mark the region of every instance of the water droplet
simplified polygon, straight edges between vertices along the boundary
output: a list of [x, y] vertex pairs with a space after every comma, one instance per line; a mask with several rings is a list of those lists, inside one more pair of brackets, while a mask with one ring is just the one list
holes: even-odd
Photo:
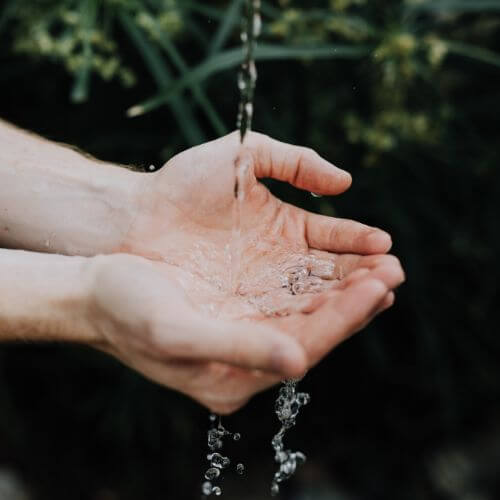
[[242, 73], [240, 72], [238, 75], [238, 87], [240, 91], [245, 91], [247, 87], [247, 84], [244, 77]]
[[245, 471], [245, 467], [244, 464], [240, 463], [238, 463], [236, 467], [236, 470], [238, 474], [243, 475]]
[[253, 29], [254, 35], [255, 37], [259, 37], [261, 33], [262, 29], [262, 21], [261, 17], [259, 13], [255, 13], [254, 15], [253, 22]]
[[218, 449], [219, 437], [219, 433], [217, 429], [210, 429], [208, 432], [208, 447], [212, 450]]
[[215, 467], [212, 467], [208, 469], [205, 474], [205, 478], [210, 481], [218, 478], [220, 474], [220, 469]]
[[211, 456], [210, 460], [212, 467], [216, 467], [221, 469], [227, 467], [230, 463], [230, 459], [227, 457], [225, 457], [218, 453], [213, 453]]
[[308, 403], [310, 399], [308, 393], [296, 393], [296, 387], [297, 381], [293, 380], [284, 381], [284, 385], [280, 388], [278, 397], [275, 404], [275, 411], [278, 418], [282, 424], [280, 431], [274, 436], [271, 443], [275, 452], [275, 460], [279, 465], [279, 469], [275, 474], [271, 488], [271, 492], [274, 497], [279, 491], [278, 483], [288, 479], [294, 474], [297, 466], [305, 462], [305, 455], [299, 451], [293, 453], [289, 450], [285, 450], [283, 440], [286, 430], [295, 425], [297, 415], [301, 407]]
[[220, 496], [222, 493], [222, 491], [220, 487], [216, 486], [212, 489], [213, 494], [217, 495], [215, 496]]
[[211, 495], [213, 486], [212, 487], [212, 483], [208, 481], [207, 481], [202, 484], [202, 494], [206, 496], [207, 496]]
[[310, 395], [307, 393], [298, 393], [296, 398], [299, 405], [303, 406], [309, 403], [310, 401]]
[[251, 61], [248, 67], [248, 71], [251, 81], [252, 86], [255, 86], [256, 81], [258, 76], [256, 66], [254, 62], [252, 61]]
[[239, 433], [235, 433], [233, 436], [233, 440], [236, 441], [240, 440], [241, 438], [241, 434]]
[[275, 482], [273, 482], [271, 488], [271, 494], [272, 496], [276, 496], [279, 494], [280, 488], [279, 490], [279, 485]]
[[252, 118], [253, 114], [253, 104], [251, 103], [247, 103], [245, 106], [245, 111], [249, 120]]

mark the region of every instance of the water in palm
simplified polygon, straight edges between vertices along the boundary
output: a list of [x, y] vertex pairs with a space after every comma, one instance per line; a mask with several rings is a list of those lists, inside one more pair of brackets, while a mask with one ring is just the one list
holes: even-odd
[[[230, 286], [233, 294], [240, 295], [240, 279], [243, 249], [242, 232], [242, 224], [247, 193], [246, 188], [248, 176], [252, 175], [252, 157], [246, 152], [245, 141], [247, 134], [251, 129], [254, 109], [253, 101], [257, 77], [255, 62], [255, 51], [256, 41], [261, 32], [260, 0], [246, 0], [246, 10], [241, 37], [245, 56], [238, 75], [238, 87], [240, 94], [240, 100], [237, 124], [240, 136], [240, 148], [234, 162], [234, 188], [233, 223], [230, 247]], [[275, 411], [281, 425], [279, 432], [274, 436], [271, 442], [278, 467], [271, 484], [271, 494], [276, 495], [279, 491], [280, 483], [292, 477], [298, 465], [305, 463], [306, 457], [302, 452], [285, 449], [284, 438], [287, 430], [294, 426], [300, 409], [309, 402], [310, 396], [306, 393], [297, 392], [297, 380], [288, 380], [283, 382], [275, 406]], [[293, 296], [321, 291], [324, 286], [323, 278], [332, 279], [335, 267], [333, 263], [325, 263], [311, 255], [291, 255], [286, 265], [279, 269], [281, 288]], [[222, 494], [221, 487], [213, 483], [220, 480], [223, 470], [229, 466], [231, 460], [221, 454], [224, 438], [228, 436], [239, 439], [239, 434], [232, 434], [223, 427], [220, 417], [211, 416], [212, 422], [219, 421], [208, 432], [209, 464], [201, 490], [205, 496]], [[267, 316], [278, 316], [290, 313], [280, 305], [269, 301], [265, 293], [261, 295], [246, 297], [247, 301], [261, 313]], [[241, 474], [244, 470], [244, 464], [237, 464], [236, 471]]]
[[[247, 132], [251, 130], [254, 107], [253, 103], [257, 74], [254, 55], [256, 40], [260, 34], [262, 24], [260, 13], [260, 0], [248, 0], [246, 6], [247, 12], [242, 36], [245, 52], [245, 58], [238, 76], [238, 86], [240, 93], [240, 101], [237, 125], [240, 133], [241, 149], [235, 163], [235, 211], [232, 240], [232, 285], [233, 292], [238, 293], [238, 278], [242, 252], [241, 243], [241, 222], [245, 200], [246, 177], [251, 170], [251, 157], [245, 153], [245, 139]], [[304, 453], [290, 451], [285, 448], [283, 440], [286, 430], [293, 426], [299, 411], [310, 399], [308, 394], [295, 392], [297, 381], [291, 380], [283, 382], [276, 404], [276, 413], [281, 423], [281, 428], [271, 441], [275, 454], [275, 460], [280, 466], [272, 481], [271, 492], [275, 496], [279, 491], [279, 484], [293, 475], [297, 466], [305, 461]], [[307, 266], [298, 265], [283, 275], [283, 287], [288, 287], [291, 294], [297, 294], [309, 291], [308, 287], [310, 283]], [[259, 304], [261, 312], [272, 316], [277, 312], [273, 307], [269, 307], [264, 304]]]

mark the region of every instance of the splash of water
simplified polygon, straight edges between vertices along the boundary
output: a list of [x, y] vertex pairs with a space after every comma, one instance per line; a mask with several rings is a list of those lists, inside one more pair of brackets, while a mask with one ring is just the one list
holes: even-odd
[[[222, 479], [222, 472], [229, 466], [231, 462], [230, 458], [221, 454], [224, 443], [224, 439], [228, 437], [237, 442], [242, 436], [238, 433], [233, 433], [224, 428], [220, 418], [215, 415], [210, 415], [210, 421], [212, 425], [207, 434], [209, 451], [207, 458], [209, 465], [204, 476], [205, 480], [202, 485], [202, 495], [206, 497], [212, 495], [219, 496], [223, 493], [220, 486], [214, 484], [214, 481]], [[243, 474], [245, 469], [243, 464], [239, 463], [235, 468], [239, 475]]]
[[[257, 78], [257, 72], [254, 58], [256, 41], [261, 31], [260, 0], [246, 0], [246, 14], [241, 35], [245, 56], [238, 75], [238, 86], [240, 98], [237, 126], [240, 136], [240, 149], [234, 163], [234, 189], [233, 220], [230, 249], [230, 285], [232, 293], [240, 296], [240, 284], [241, 258], [243, 249], [242, 234], [247, 179], [252, 170], [252, 157], [244, 150], [244, 143], [247, 133], [251, 130], [254, 107], [253, 103]], [[281, 430], [273, 437], [272, 444], [279, 469], [274, 476], [271, 487], [271, 492], [274, 496], [279, 493], [279, 485], [293, 475], [298, 465], [305, 463], [306, 457], [302, 452], [285, 449], [283, 439], [287, 430], [294, 426], [300, 409], [310, 401], [309, 394], [296, 391], [297, 380], [286, 380], [280, 389], [275, 408], [276, 414], [281, 423]], [[335, 264], [310, 256], [301, 255], [299, 261], [291, 265], [289, 261], [286, 266], [280, 270], [280, 287], [289, 296], [317, 293], [325, 289], [325, 281], [334, 279]], [[207, 456], [209, 464], [202, 487], [202, 493], [206, 496], [223, 494], [220, 486], [214, 485], [213, 481], [220, 480], [222, 470], [229, 465], [230, 459], [220, 454], [224, 437], [232, 436], [234, 440], [239, 440], [239, 434], [232, 434], [223, 427], [219, 416], [217, 425], [208, 430], [208, 444], [210, 452]], [[291, 314], [288, 306], [269, 301], [275, 290], [256, 296], [247, 296], [247, 301], [258, 310], [266, 315], [271, 316]], [[235, 467], [238, 474], [244, 474], [245, 466], [240, 463]], [[212, 416], [210, 421], [215, 422], [217, 416]]]
[[275, 412], [281, 424], [280, 430], [273, 438], [271, 443], [275, 453], [275, 460], [279, 465], [279, 469], [275, 474], [271, 486], [271, 494], [274, 496], [278, 494], [280, 490], [280, 483], [288, 479], [295, 473], [297, 466], [305, 463], [306, 459], [305, 455], [299, 451], [292, 452], [291, 450], [285, 449], [284, 438], [286, 431], [296, 424], [296, 419], [301, 408], [310, 402], [310, 394], [301, 392], [296, 392], [297, 380], [286, 380], [283, 384], [279, 391], [279, 395], [275, 403]]
[[[246, 192], [245, 187], [245, 180], [251, 165], [250, 158], [244, 154], [243, 145], [246, 134], [251, 129], [253, 114], [253, 99], [257, 78], [257, 74], [254, 57], [255, 42], [261, 32], [260, 0], [246, 0], [246, 14], [241, 35], [241, 39], [245, 52], [245, 58], [238, 75], [238, 87], [240, 94], [240, 100], [237, 124], [240, 134], [241, 150], [234, 164], [234, 195], [233, 224], [231, 237], [230, 266], [231, 271], [230, 284], [233, 293], [238, 293], [238, 286], [239, 272], [241, 265], [241, 221]], [[202, 493], [206, 496], [213, 494], [217, 496], [222, 494], [221, 487], [212, 485], [212, 481], [219, 478], [222, 470], [229, 465], [230, 459], [219, 454], [216, 450], [222, 448], [224, 436], [233, 436], [234, 441], [240, 439], [240, 433], [232, 434], [223, 427], [219, 416], [218, 425], [208, 431], [208, 446], [212, 453], [207, 455], [210, 465], [205, 474], [206, 481], [202, 484]], [[240, 475], [244, 473], [245, 467], [241, 463], [235, 468]]]

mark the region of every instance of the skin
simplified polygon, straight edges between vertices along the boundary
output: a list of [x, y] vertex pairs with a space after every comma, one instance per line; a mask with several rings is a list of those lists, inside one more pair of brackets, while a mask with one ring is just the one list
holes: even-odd
[[[388, 254], [392, 241], [386, 232], [354, 222], [309, 213], [275, 199], [258, 179], [268, 177], [291, 183], [296, 187], [326, 195], [340, 194], [351, 185], [350, 175], [320, 158], [314, 151], [281, 143], [252, 132], [241, 151], [236, 133], [179, 154], [155, 174], [139, 174], [84, 158], [73, 151], [0, 124], [0, 210], [0, 242], [4, 247], [29, 249], [32, 253], [4, 249], [0, 255], [0, 273], [13, 276], [0, 284], [2, 297], [8, 297], [0, 311], [0, 339], [17, 339], [21, 323], [24, 338], [32, 325], [40, 325], [35, 340], [65, 340], [85, 343], [110, 354], [152, 380], [185, 393], [217, 413], [229, 413], [243, 406], [252, 395], [288, 377], [300, 376], [395, 301], [393, 291], [405, 278], [398, 260]], [[321, 293], [286, 298], [290, 305], [287, 316], [269, 317], [247, 303], [264, 289], [270, 300], [282, 301], [284, 292], [276, 278], [299, 255], [312, 255], [320, 261], [333, 262], [344, 279], [329, 281]], [[247, 191], [241, 215], [241, 239], [231, 237], [235, 217], [234, 160], [248, 167], [242, 179]], [[50, 185], [50, 201], [35, 192], [27, 194], [25, 187], [45, 183]], [[32, 308], [19, 306], [22, 297], [39, 297]], [[230, 273], [230, 258], [239, 257], [238, 273]], [[36, 268], [38, 280], [18, 280], [19, 273], [30, 276]], [[40, 251], [60, 254], [41, 257]], [[55, 268], [60, 279], [54, 281]]]

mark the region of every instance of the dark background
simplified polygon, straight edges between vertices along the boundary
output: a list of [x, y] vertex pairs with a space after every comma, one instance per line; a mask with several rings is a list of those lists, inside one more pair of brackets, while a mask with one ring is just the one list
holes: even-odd
[[[300, 385], [313, 396], [288, 439], [291, 445], [304, 451], [310, 458], [283, 492], [283, 499], [488, 500], [500, 499], [500, 383], [498, 313], [500, 185], [499, 160], [500, 54], [500, 2], [431, 2], [432, 8], [409, 12], [408, 1], [334, 1], [266, 3], [264, 42], [287, 47], [367, 47], [362, 57], [321, 58], [315, 56], [260, 62], [254, 129], [288, 142], [310, 146], [354, 175], [353, 189], [340, 197], [317, 199], [288, 187], [270, 184], [279, 196], [314, 211], [352, 218], [387, 229], [393, 234], [394, 251], [405, 267], [408, 282], [397, 292], [397, 305], [326, 358]], [[9, 345], [0, 348], [0, 500], [149, 500], [198, 498], [206, 448], [207, 412], [181, 395], [151, 384], [111, 359], [85, 349], [63, 346]], [[179, 26], [165, 21], [165, 31], [191, 68], [210, 58], [205, 49], [230, 11], [228, 2], [100, 2], [95, 24], [106, 18], [106, 32], [115, 42], [114, 54], [137, 76], [135, 85], [126, 89], [116, 77], [104, 82], [97, 71], [67, 70], [69, 56], [25, 42], [35, 38], [35, 26], [46, 16], [48, 33], [56, 40], [64, 33], [77, 37], [82, 18], [72, 24], [50, 16], [59, 9], [84, 13], [87, 2], [0, 2], [0, 117], [52, 139], [73, 144], [103, 159], [140, 166], [159, 165], [195, 140], [166, 105], [133, 120], [124, 116], [127, 108], [156, 94], [156, 87], [171, 89], [172, 81], [152, 78], [146, 52], [155, 51], [176, 80], [181, 72], [139, 20], [142, 11], [175, 13], [181, 21]], [[273, 411], [273, 389], [224, 421], [227, 427], [243, 435], [229, 452], [248, 466], [244, 477], [228, 472], [224, 482], [225, 498], [251, 499], [267, 498], [274, 467], [270, 440], [278, 426]], [[236, 68], [229, 68], [197, 81], [230, 131], [237, 109]], [[201, 142], [219, 134], [187, 90], [174, 97], [199, 125]], [[125, 11], [150, 45], [142, 52], [131, 30], [117, 19]], [[451, 41], [440, 61], [431, 62], [430, 49], [436, 39]], [[229, 32], [222, 50], [237, 45], [238, 20]], [[78, 41], [71, 56], [82, 52]], [[18, 497], [6, 491], [18, 488]]]

